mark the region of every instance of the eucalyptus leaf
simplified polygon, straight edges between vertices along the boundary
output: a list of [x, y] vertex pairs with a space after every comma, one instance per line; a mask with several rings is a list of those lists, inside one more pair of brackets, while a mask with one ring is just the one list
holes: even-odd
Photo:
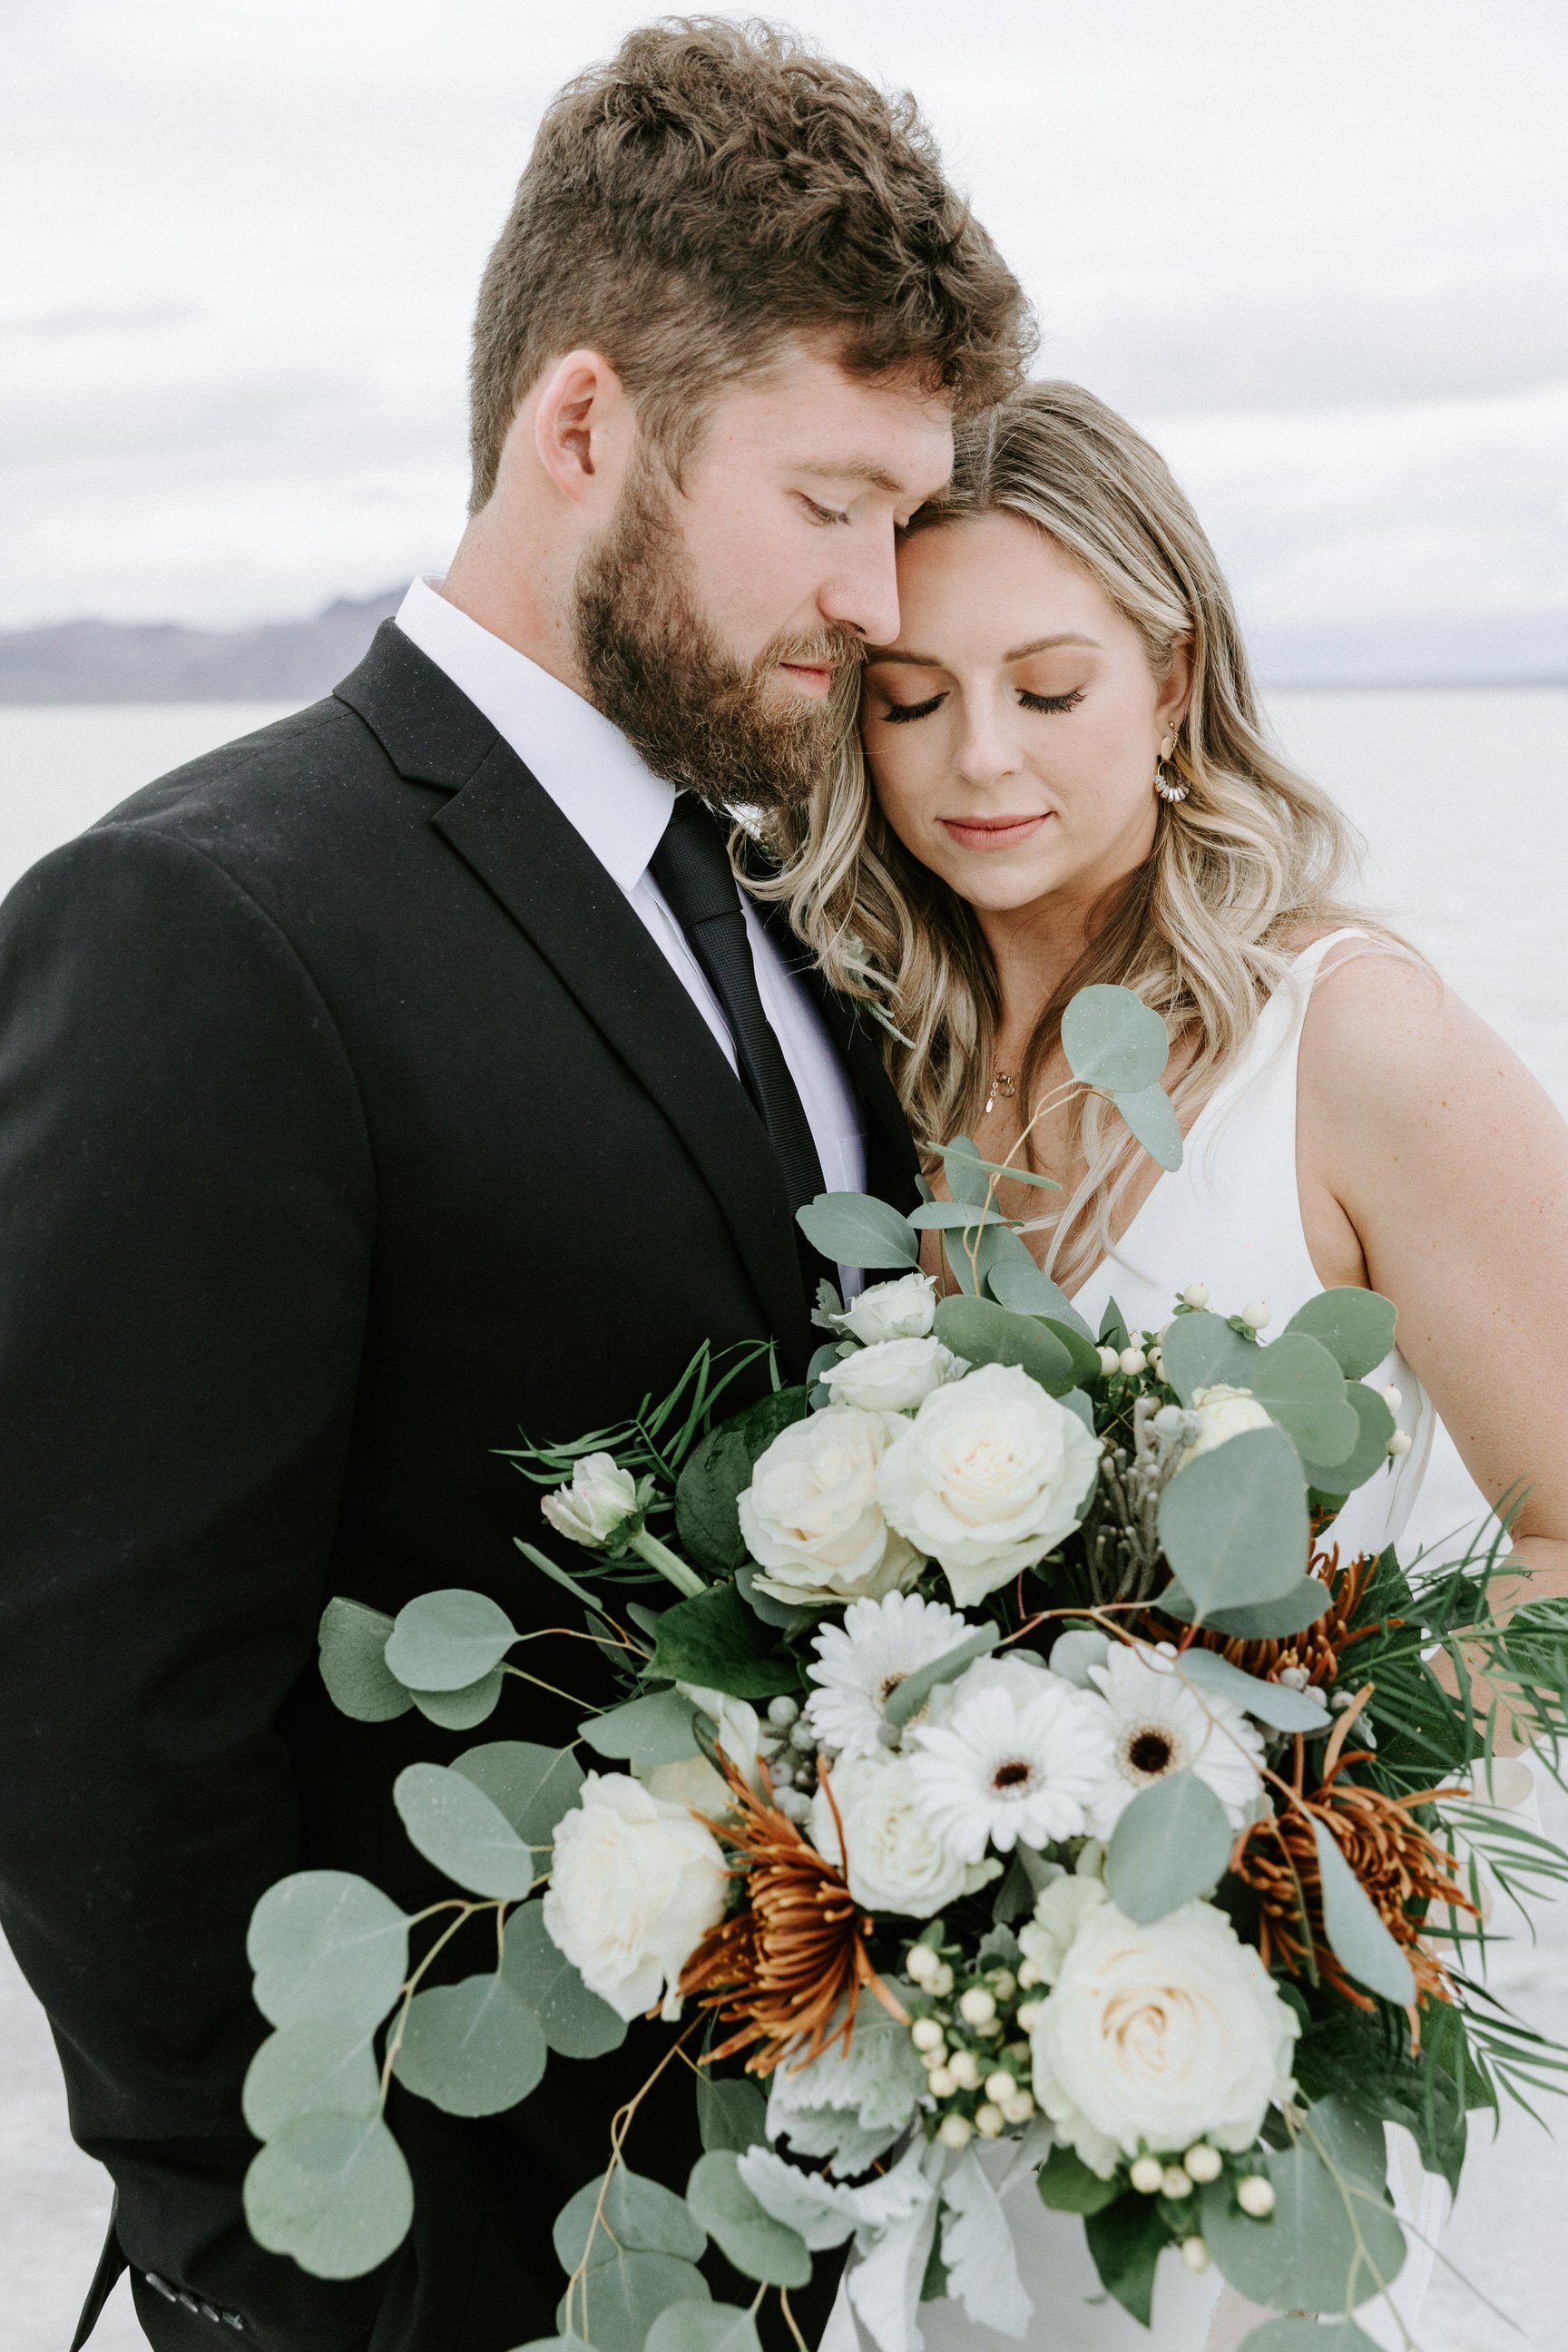
[[1394, 1415], [1384, 1398], [1359, 1380], [1351, 1380], [1346, 1384], [1345, 1400], [1357, 1417], [1359, 1434], [1348, 1455], [1332, 1464], [1321, 1464], [1304, 1456], [1304, 1465], [1310, 1484], [1321, 1493], [1336, 1498], [1349, 1496], [1388, 1464], [1388, 1444], [1395, 1427]]
[[672, 1686], [642, 1696], [578, 1725], [579, 1735], [598, 1755], [648, 1769], [684, 1759], [700, 1753], [692, 1727], [693, 1704]]
[[942, 1245], [944, 1261], [958, 1288], [971, 1296], [984, 1296], [990, 1291], [993, 1278], [1001, 1269], [1035, 1264], [1020, 1235], [1008, 1224], [993, 1219], [972, 1234], [947, 1232]]
[[829, 1261], [865, 1270], [906, 1269], [919, 1267], [919, 1243], [910, 1223], [881, 1199], [857, 1192], [842, 1192], [821, 1194], [796, 1212], [796, 1222], [811, 1244]]
[[1110, 1638], [1097, 1628], [1069, 1625], [1058, 1635], [1050, 1651], [1048, 1663], [1053, 1673], [1081, 1688], [1093, 1690], [1089, 1669], [1106, 1664], [1110, 1652]]
[[679, 2194], [619, 2163], [607, 2175], [598, 2175], [582, 2187], [560, 2211], [552, 2228], [554, 2250], [563, 2270], [574, 2273], [586, 2256], [590, 2271], [613, 2261], [617, 2250], [662, 2253], [696, 2263], [706, 2250], [706, 2234]]
[[737, 2155], [731, 2150], [713, 2150], [703, 2155], [693, 2168], [688, 2185], [687, 2201], [692, 2212], [734, 2268], [752, 2279], [787, 2289], [802, 2287], [808, 2283], [813, 2270], [812, 2255], [800, 2234], [768, 2213], [740, 2175]]
[[273, 2032], [256, 2052], [245, 2077], [241, 2106], [247, 2129], [258, 2139], [267, 2140], [300, 2116], [325, 2112], [363, 2117], [380, 2112], [380, 2077], [373, 2049], [374, 2029], [352, 2017], [308, 2019]]
[[909, 1222], [916, 1231], [979, 1231], [992, 1224], [1005, 1223], [995, 1204], [979, 1205], [961, 1201], [938, 1201], [922, 1205], [911, 1213]]
[[543, 1870], [558, 1821], [577, 1802], [585, 1775], [571, 1748], [554, 1748], [530, 1742], [500, 1740], [467, 1749], [454, 1760], [452, 1769], [483, 1791], [537, 1857], [535, 1876]]
[[660, 2252], [616, 2251], [610, 2259], [595, 2264], [558, 2308], [558, 2325], [585, 2315], [595, 2352], [645, 2352], [647, 2335], [662, 2313], [671, 2306], [709, 2299], [710, 2291], [701, 2272], [687, 2261]]
[[655, 1654], [649, 1672], [670, 1680], [690, 1682], [749, 1700], [792, 1694], [799, 1688], [799, 1671], [792, 1660], [774, 1652], [763, 1627], [732, 1584], [718, 1584], [665, 1612], [660, 1620]]
[[983, 1160], [972, 1139], [965, 1136], [958, 1136], [950, 1144], [939, 1148], [950, 1192], [954, 1202], [965, 1202], [974, 1206], [986, 1205], [992, 1199], [992, 1171]]
[[[1204, 1621], [1209, 1630], [1235, 1639], [1286, 1639], [1315, 1623], [1328, 1609], [1331, 1594], [1322, 1580], [1303, 1575], [1299, 1584], [1277, 1600], [1238, 1609], [1213, 1611]], [[1183, 1622], [1193, 1622], [1196, 1613], [1189, 1598], [1174, 1584], [1157, 1597], [1156, 1607]]]
[[1113, 1347], [1120, 1352], [1129, 1344], [1130, 1335], [1125, 1317], [1112, 1296], [1108, 1300], [1101, 1317], [1098, 1335], [1100, 1344]]
[[1238, 2210], [1227, 2178], [1208, 2185], [1202, 2192], [1202, 2233], [1221, 2273], [1244, 2296], [1266, 2308], [1342, 2315], [1374, 2296], [1398, 2274], [1405, 2255], [1405, 2237], [1392, 2210], [1365, 2183], [1346, 2172], [1337, 2180], [1304, 2135], [1284, 2149], [1268, 2152], [1264, 2162], [1277, 2199], [1274, 2212], [1267, 2221], [1252, 2220]]
[[1065, 1323], [1054, 1316], [1042, 1316], [1037, 1318], [1043, 1328], [1067, 1349], [1071, 1362], [1074, 1384], [1080, 1388], [1089, 1388], [1100, 1381], [1103, 1376], [1098, 1348], [1074, 1325]]
[[526, 2344], [514, 2348], [514, 2352], [595, 2352], [595, 2347], [588, 2345], [584, 2339], [573, 2333], [566, 2333], [546, 2337], [531, 2339]]
[[385, 2124], [377, 2116], [363, 2117], [315, 2113], [288, 2125], [263, 2147], [246, 2173], [243, 2207], [252, 2235], [267, 2251], [290, 2256], [313, 2277], [342, 2279], [362, 2276], [388, 2257], [405, 2237], [413, 2216], [413, 2188], [406, 2163]]
[[994, 1649], [1002, 1637], [998, 1626], [986, 1622], [949, 1651], [902, 1678], [889, 1695], [883, 1706], [884, 1718], [889, 1723], [901, 1728], [923, 1707], [934, 1688], [961, 1674], [972, 1662]]
[[500, 2113], [526, 2098], [541, 2079], [546, 2063], [546, 2042], [538, 2022], [505, 1977], [492, 1971], [419, 1992], [411, 2002], [393, 2071], [405, 2086], [449, 2114], [470, 2117]]
[[740, 2154], [764, 2141], [766, 2104], [763, 2095], [754, 2081], [747, 2077], [712, 2077], [705, 2067], [697, 2074], [696, 2094], [700, 2130], [705, 2152], [728, 2149]]
[[1343, 1374], [1331, 1353], [1306, 1332], [1291, 1329], [1268, 1346], [1242, 1337], [1217, 1315], [1204, 1313], [1177, 1315], [1168, 1328], [1161, 1346], [1164, 1378], [1188, 1405], [1200, 1389], [1224, 1384], [1248, 1391], [1291, 1439], [1304, 1459], [1320, 1465], [1348, 1460], [1361, 1426], [1348, 1400]]
[[1169, 1057], [1169, 1038], [1163, 1019], [1129, 989], [1098, 983], [1079, 990], [1066, 1006], [1061, 1024], [1061, 1044], [1074, 1077], [1103, 1092], [1136, 1092], [1154, 1086]]
[[1162, 1548], [1184, 1592], [1204, 1615], [1280, 1599], [1300, 1582], [1309, 1553], [1310, 1529], [1304, 1481], [1299, 1456], [1289, 1440], [1278, 1429], [1249, 1430], [1187, 1463], [1164, 1487], [1157, 1511]]
[[550, 2049], [563, 2056], [581, 2060], [596, 2058], [622, 2045], [628, 2027], [617, 2011], [587, 1988], [577, 1969], [549, 1937], [540, 1902], [530, 1902], [510, 1915], [505, 1927], [502, 1973], [535, 2019]]
[[394, 1801], [410, 1839], [421, 1854], [468, 1891], [486, 1897], [519, 1899], [528, 1895], [539, 1870], [539, 1860], [499, 1807], [472, 1780], [456, 1769], [423, 1762], [405, 1767], [394, 1784]]
[[935, 1314], [935, 1335], [945, 1346], [974, 1366], [991, 1363], [1019, 1366], [1052, 1396], [1059, 1396], [1077, 1384], [1072, 1356], [1067, 1345], [1033, 1317], [1015, 1313], [990, 1300], [971, 1297], [948, 1297], [938, 1302]]
[[1046, 1275], [1021, 1243], [1024, 1265], [1010, 1258], [994, 1268], [987, 1277], [987, 1287], [996, 1302], [1017, 1313], [1045, 1317], [1073, 1328], [1093, 1345], [1095, 1338], [1089, 1327], [1059, 1286]]
[[359, 1876], [337, 1871], [309, 1871], [292, 1874], [271, 1886], [254, 1907], [247, 1936], [247, 1955], [255, 1974], [254, 1997], [268, 2022], [280, 2028], [310, 2019], [353, 2020], [368, 2029], [379, 2024], [401, 1991], [408, 1966], [408, 1921], [378, 1888]]
[[1276, 2318], [1246, 2335], [1237, 2347], [1237, 2352], [1380, 2352], [1380, 2347], [1350, 2317], [1325, 2322], [1298, 2314]]
[[386, 1666], [384, 1652], [395, 1622], [384, 1613], [345, 1597], [334, 1597], [325, 1607], [318, 1630], [320, 1668], [324, 1685], [340, 1711], [358, 1721], [377, 1722], [393, 1719], [407, 1711], [412, 1703], [408, 1694]]
[[1052, 2146], [1047, 2159], [1037, 2173], [1037, 2187], [1041, 2200], [1048, 2209], [1086, 2215], [1100, 2210], [1123, 2194], [1123, 2181], [1114, 2174], [1107, 2180], [1093, 2172], [1065, 2142]]
[[424, 1717], [444, 1728], [461, 1731], [475, 1728], [492, 1714], [504, 1686], [504, 1669], [499, 1666], [466, 1688], [428, 1692], [410, 1689], [407, 1696]]
[[1402, 2008], [1412, 2004], [1416, 1995], [1410, 1963], [1390, 1933], [1326, 1825], [1314, 1815], [1313, 1826], [1323, 1897], [1324, 1930], [1328, 1942], [1347, 1973], [1366, 1988]]
[[1328, 1707], [1287, 1685], [1268, 1681], [1246, 1673], [1215, 1652], [1194, 1646], [1182, 1654], [1176, 1664], [1176, 1673], [1198, 1689], [1232, 1704], [1279, 1731], [1310, 1735], [1328, 1730], [1332, 1720]]
[[1134, 1797], [1116, 1825], [1106, 1854], [1105, 1885], [1117, 1907], [1138, 1924], [1148, 1924], [1213, 1889], [1226, 1870], [1235, 1835], [1224, 1808], [1211, 1790], [1190, 1771], [1181, 1770], [1156, 1780]]
[[497, 1668], [518, 1634], [506, 1612], [484, 1593], [452, 1587], [421, 1595], [400, 1610], [385, 1646], [385, 1664], [405, 1687], [422, 1692], [465, 1691]]
[[1111, 1098], [1115, 1108], [1133, 1136], [1161, 1168], [1172, 1172], [1182, 1166], [1184, 1147], [1180, 1125], [1167, 1093], [1156, 1084], [1140, 1089], [1113, 1091]]
[[1373, 1291], [1342, 1286], [1323, 1291], [1309, 1298], [1288, 1321], [1286, 1332], [1303, 1332], [1326, 1349], [1348, 1380], [1361, 1380], [1380, 1365], [1394, 1349], [1397, 1312], [1392, 1301]]
[[646, 2339], [646, 2352], [762, 2352], [753, 2315], [732, 2305], [699, 2302], [672, 2305], [659, 2314]]

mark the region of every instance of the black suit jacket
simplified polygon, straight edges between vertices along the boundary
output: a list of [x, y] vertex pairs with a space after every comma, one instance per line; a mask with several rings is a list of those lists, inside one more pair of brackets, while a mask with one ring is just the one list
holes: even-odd
[[[115, 2176], [118, 2247], [188, 2302], [137, 2281], [138, 2308], [159, 2352], [222, 2339], [196, 2305], [239, 2314], [250, 2342], [282, 2352], [492, 2352], [554, 2331], [553, 2213], [603, 2163], [609, 2115], [649, 2068], [648, 2030], [591, 2067], [552, 2058], [542, 2089], [509, 2119], [466, 2126], [409, 2100], [394, 2118], [415, 2168], [419, 2215], [411, 2244], [373, 2280], [327, 2285], [253, 2245], [240, 2218], [242, 2074], [264, 2029], [250, 2001], [245, 1926], [262, 1890], [302, 1864], [360, 1870], [413, 1908], [434, 1891], [389, 1804], [395, 1773], [414, 1757], [449, 1758], [476, 1736], [570, 1739], [578, 1710], [536, 1691], [511, 1697], [479, 1735], [446, 1736], [416, 1715], [367, 1727], [335, 1714], [313, 1668], [317, 1616], [333, 1592], [389, 1611], [437, 1585], [488, 1591], [524, 1626], [560, 1622], [560, 1594], [521, 1562], [512, 1537], [537, 1534], [535, 1493], [493, 1448], [606, 1424], [671, 1385], [698, 1345], [773, 1336], [796, 1378], [813, 1344], [787, 1202], [765, 1133], [699, 1014], [619, 890], [489, 723], [390, 623], [336, 696], [153, 785], [23, 879], [0, 918], [0, 1915], [58, 2036], [77, 2139]], [[914, 1158], [869, 1033], [847, 1005], [823, 999], [866, 1106], [872, 1186], [907, 1203]], [[680, 2180], [693, 2152], [688, 2084], [627, 2146], [631, 2163]], [[560, 1645], [547, 1675], [591, 1696], [598, 1664], [589, 1644]], [[457, 1942], [455, 1973], [484, 1964]]]

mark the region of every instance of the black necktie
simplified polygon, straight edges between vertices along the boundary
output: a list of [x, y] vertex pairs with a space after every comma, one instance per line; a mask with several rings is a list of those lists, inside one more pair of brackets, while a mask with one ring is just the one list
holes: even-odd
[[720, 1002], [735, 1049], [742, 1079], [773, 1146], [782, 1171], [792, 1213], [824, 1191], [823, 1177], [816, 1143], [788, 1064], [763, 1007], [740, 896], [718, 821], [689, 792], [680, 793], [649, 870]]

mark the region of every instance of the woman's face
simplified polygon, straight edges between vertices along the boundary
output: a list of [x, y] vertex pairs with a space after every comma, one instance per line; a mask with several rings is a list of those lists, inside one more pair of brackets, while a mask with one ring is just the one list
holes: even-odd
[[1167, 681], [1154, 677], [1142, 637], [1089, 575], [1042, 530], [1017, 516], [998, 513], [924, 530], [904, 544], [898, 558], [900, 633], [894, 645], [868, 653], [862, 723], [868, 758], [881, 808], [905, 848], [981, 911], [1015, 912], [1065, 892], [1089, 900], [1142, 864], [1152, 849], [1157, 809], [1153, 783], [1161, 740], [1184, 708], [1188, 665], [1179, 657]]

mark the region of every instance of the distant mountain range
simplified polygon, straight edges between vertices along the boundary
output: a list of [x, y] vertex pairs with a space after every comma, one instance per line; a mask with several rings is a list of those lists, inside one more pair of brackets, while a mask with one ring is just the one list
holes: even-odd
[[[363, 599], [337, 599], [312, 619], [214, 632], [174, 624], [124, 624], [81, 620], [0, 633], [0, 704], [239, 701], [304, 703], [323, 695], [360, 660], [379, 622], [395, 612], [404, 592], [400, 586]], [[1363, 687], [1505, 686], [1568, 683], [1568, 616], [1537, 610], [1467, 616], [1441, 613], [1332, 623], [1261, 623], [1249, 635], [1260, 675], [1275, 689]]]

